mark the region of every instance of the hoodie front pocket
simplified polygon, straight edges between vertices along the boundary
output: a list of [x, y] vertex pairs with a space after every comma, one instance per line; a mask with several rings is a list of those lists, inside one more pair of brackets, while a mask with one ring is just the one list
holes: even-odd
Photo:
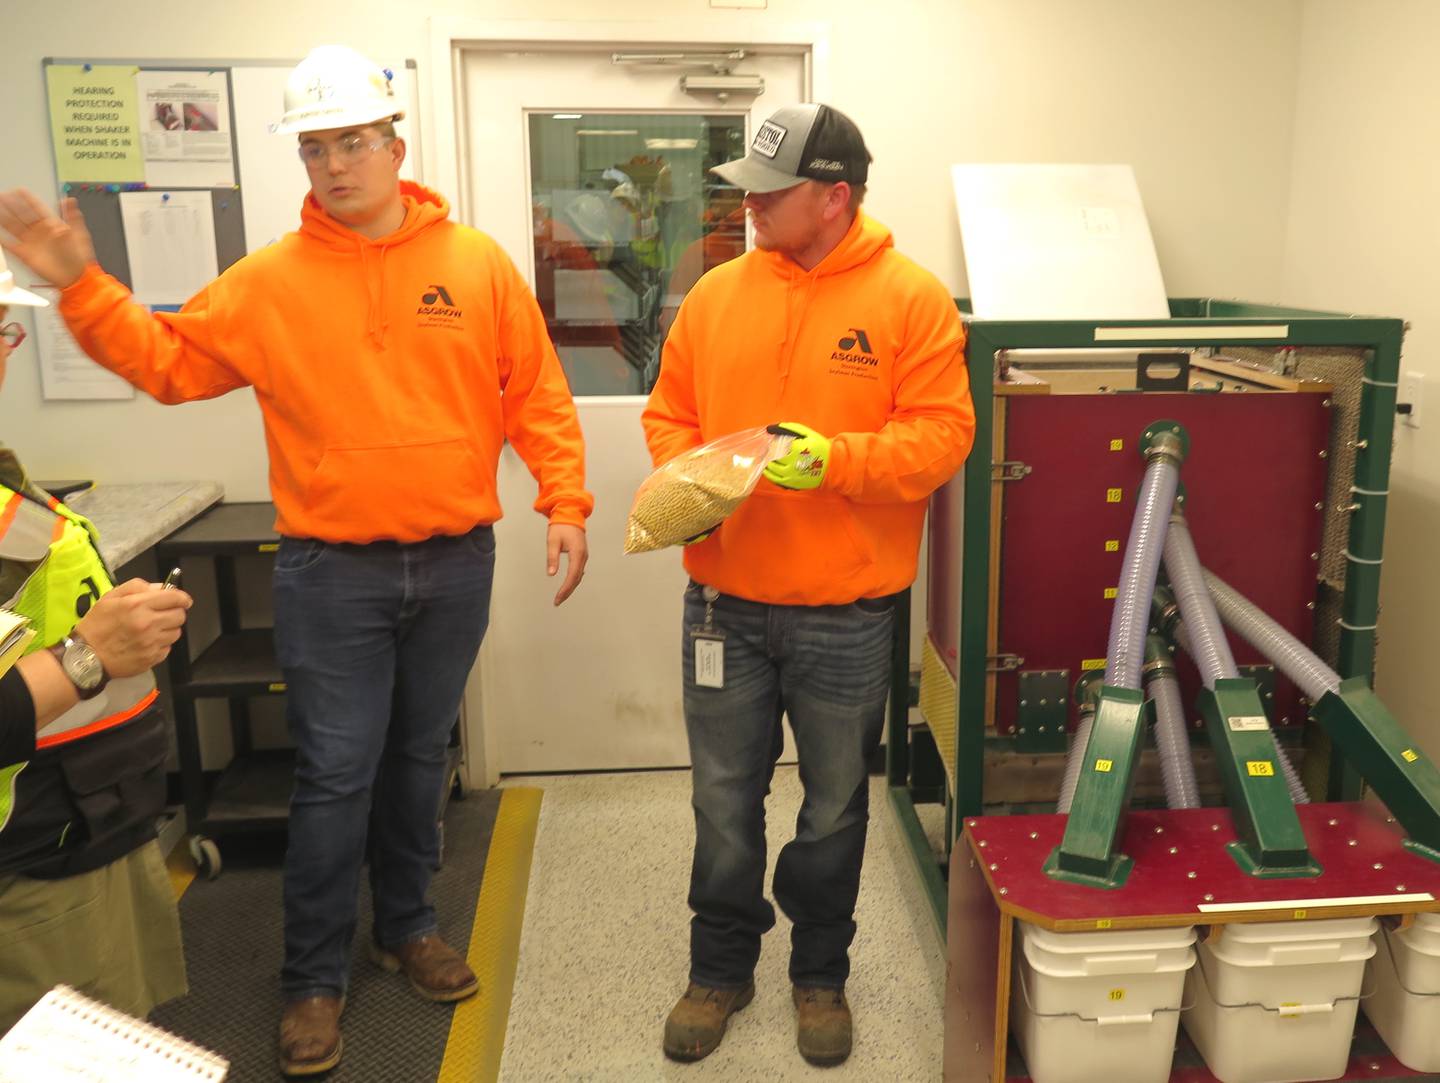
[[[307, 488], [305, 498], [306, 512], [317, 521], [328, 523], [355, 523], [380, 519], [405, 526], [404, 534], [424, 537], [439, 534], [462, 534], [475, 526], [490, 488], [485, 481], [476, 455], [468, 442], [458, 438], [417, 443], [371, 447], [327, 447]], [[348, 537], [344, 540], [374, 540], [369, 538]]]

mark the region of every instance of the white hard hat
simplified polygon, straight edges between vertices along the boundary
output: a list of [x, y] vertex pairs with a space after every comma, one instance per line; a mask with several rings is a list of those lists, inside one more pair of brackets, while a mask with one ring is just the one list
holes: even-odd
[[39, 307], [49, 306], [49, 301], [39, 295], [16, 286], [13, 273], [8, 269], [3, 249], [0, 249], [0, 306], [21, 305]]
[[284, 98], [286, 110], [282, 119], [270, 127], [274, 133], [283, 134], [367, 125], [401, 119], [403, 115], [391, 85], [392, 74], [346, 46], [328, 45], [314, 48], [293, 70], [287, 82]]

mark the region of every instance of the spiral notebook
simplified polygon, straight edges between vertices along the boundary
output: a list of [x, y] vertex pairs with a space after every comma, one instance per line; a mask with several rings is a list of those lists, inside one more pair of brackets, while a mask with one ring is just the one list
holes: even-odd
[[82, 995], [63, 984], [45, 995], [0, 1041], [0, 1083], [189, 1083], [225, 1080], [229, 1062], [214, 1053]]
[[20, 657], [35, 635], [28, 618], [9, 610], [0, 609], [0, 675], [4, 674]]

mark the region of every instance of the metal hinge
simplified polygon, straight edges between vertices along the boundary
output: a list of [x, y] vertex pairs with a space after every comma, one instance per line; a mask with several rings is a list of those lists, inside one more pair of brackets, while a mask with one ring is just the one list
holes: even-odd
[[1017, 670], [1024, 664], [1024, 658], [1015, 654], [1005, 653], [987, 656], [986, 665], [987, 672], [1009, 672]]
[[1004, 461], [992, 464], [992, 480], [1004, 482], [1021, 480], [1030, 474], [1033, 469], [1030, 465], [1019, 461]]

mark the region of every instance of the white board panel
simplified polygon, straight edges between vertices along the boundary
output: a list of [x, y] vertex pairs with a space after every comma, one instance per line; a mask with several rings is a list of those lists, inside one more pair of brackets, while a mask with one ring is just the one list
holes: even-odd
[[955, 164], [951, 171], [974, 315], [987, 319], [1153, 319], [1170, 317], [1164, 285], [1135, 177], [1130, 165], [1006, 164]]

